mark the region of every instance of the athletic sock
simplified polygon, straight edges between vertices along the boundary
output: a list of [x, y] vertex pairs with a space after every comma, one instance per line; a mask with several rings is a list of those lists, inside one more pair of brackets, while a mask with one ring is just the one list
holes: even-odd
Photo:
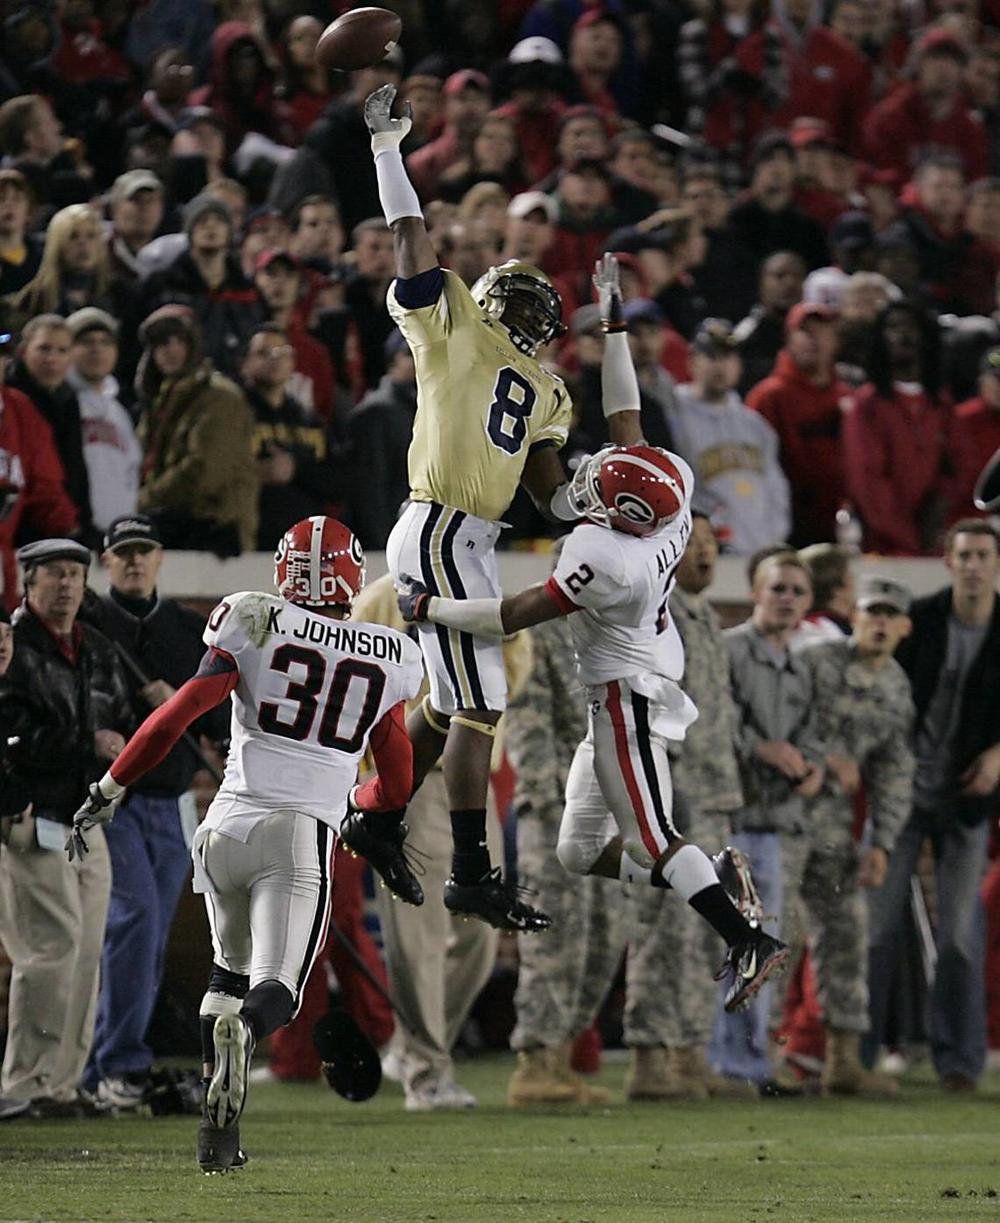
[[621, 855], [619, 871], [619, 877], [622, 882], [628, 884], [643, 884], [657, 886], [652, 877], [652, 868], [642, 867], [635, 863], [623, 849]]
[[719, 883], [716, 882], [689, 897], [688, 902], [720, 935], [729, 946], [754, 941], [758, 938], [758, 933], [739, 912], [726, 892]]
[[216, 1015], [207, 1015], [201, 1014], [199, 1018], [199, 1025], [203, 1064], [213, 1066], [215, 1061], [214, 1034], [214, 1028], [217, 1017]]
[[456, 883], [465, 885], [477, 883], [491, 870], [491, 864], [486, 833], [486, 807], [473, 809], [453, 809], [450, 813], [453, 841], [453, 855], [452, 874]]

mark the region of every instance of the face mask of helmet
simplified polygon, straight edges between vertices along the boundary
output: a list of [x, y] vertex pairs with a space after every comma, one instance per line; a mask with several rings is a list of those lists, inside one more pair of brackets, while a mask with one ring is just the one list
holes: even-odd
[[527, 355], [533, 356], [540, 347], [565, 333], [566, 328], [561, 321], [561, 299], [555, 289], [544, 280], [525, 271], [505, 272], [501, 268], [490, 270], [471, 290], [486, 312], [499, 320], [509, 333], [514, 346]]

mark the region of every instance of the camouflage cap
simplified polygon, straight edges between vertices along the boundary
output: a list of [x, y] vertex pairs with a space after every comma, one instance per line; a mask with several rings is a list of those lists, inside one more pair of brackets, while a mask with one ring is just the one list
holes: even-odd
[[904, 614], [908, 614], [912, 599], [911, 591], [903, 584], [888, 578], [877, 576], [861, 577], [858, 584], [857, 607], [862, 610], [877, 606], [889, 606]]

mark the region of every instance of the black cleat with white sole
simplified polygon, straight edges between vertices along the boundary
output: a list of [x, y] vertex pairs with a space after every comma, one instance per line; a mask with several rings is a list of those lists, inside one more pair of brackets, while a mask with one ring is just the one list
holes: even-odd
[[197, 1146], [197, 1160], [202, 1171], [207, 1174], [219, 1174], [242, 1168], [247, 1162], [247, 1156], [240, 1146], [239, 1127], [238, 1123], [225, 1128], [216, 1127], [204, 1115], [199, 1123]]
[[214, 1027], [213, 1036], [215, 1059], [214, 1071], [206, 1089], [205, 1104], [205, 1117], [211, 1125], [219, 1129], [227, 1129], [237, 1122], [244, 1108], [248, 1088], [250, 1065], [254, 1048], [254, 1039], [249, 1025], [241, 1013], [218, 1016]]
[[406, 855], [405, 840], [408, 830], [406, 823], [391, 825], [383, 819], [374, 818], [362, 811], [350, 811], [341, 824], [340, 839], [348, 850], [367, 861], [393, 894], [405, 902], [417, 906], [424, 903], [423, 890]]
[[497, 929], [521, 932], [538, 932], [546, 930], [551, 926], [551, 917], [530, 906], [519, 897], [517, 885], [503, 879], [500, 867], [496, 867], [474, 884], [459, 884], [451, 876], [446, 882], [444, 890], [444, 905], [452, 914], [477, 917]]
[[730, 981], [724, 1004], [725, 1012], [730, 1013], [742, 1010], [759, 991], [769, 978], [783, 968], [790, 954], [787, 945], [769, 935], [761, 933], [751, 941], [729, 947], [726, 958], [715, 979], [721, 979], [729, 975]]

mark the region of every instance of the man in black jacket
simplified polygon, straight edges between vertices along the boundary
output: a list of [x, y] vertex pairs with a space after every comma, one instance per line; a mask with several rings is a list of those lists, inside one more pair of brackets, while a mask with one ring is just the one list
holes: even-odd
[[25, 567], [25, 600], [14, 617], [15, 657], [0, 686], [0, 716], [7, 733], [17, 737], [10, 759], [32, 794], [33, 813], [15, 824], [0, 862], [3, 938], [13, 964], [8, 1037], [0, 1085], [3, 1095], [30, 1101], [37, 1116], [79, 1116], [84, 1106], [77, 1091], [93, 1035], [100, 961], [111, 882], [110, 862], [103, 834], [91, 840], [87, 857], [70, 864], [63, 850], [80, 794], [119, 753], [134, 722], [124, 677], [110, 641], [78, 619], [91, 553], [74, 540], [48, 539], [19, 549], [18, 558]]
[[[100, 1105], [127, 1111], [142, 1103], [153, 1054], [145, 1039], [162, 976], [164, 953], [175, 909], [190, 865], [189, 843], [197, 820], [191, 782], [201, 763], [190, 742], [182, 741], [132, 788], [105, 832], [112, 870], [112, 887], [102, 961], [101, 986], [93, 1048], [86, 1078]], [[112, 521], [105, 536], [102, 563], [110, 579], [109, 592], [87, 614], [127, 659], [125, 666], [130, 696], [138, 721], [167, 700], [196, 671], [203, 652], [203, 618], [173, 600], [158, 597], [155, 585], [164, 553], [151, 520], [139, 514]], [[191, 728], [217, 741], [228, 733], [228, 701]]]
[[953, 525], [946, 540], [945, 559], [953, 585], [912, 604], [913, 633], [896, 652], [910, 678], [916, 707], [914, 813], [897, 840], [884, 885], [873, 898], [870, 973], [871, 1028], [865, 1053], [873, 1061], [885, 1026], [888, 995], [910, 883], [924, 840], [929, 838], [934, 852], [938, 899], [937, 962], [932, 993], [930, 1031], [933, 1062], [945, 1091], [972, 1092], [984, 1067], [986, 1051], [986, 1013], [984, 979], [984, 919], [979, 892], [990, 829], [1000, 805], [1000, 603], [995, 588], [1000, 572], [1000, 533], [985, 519], [964, 519]]

